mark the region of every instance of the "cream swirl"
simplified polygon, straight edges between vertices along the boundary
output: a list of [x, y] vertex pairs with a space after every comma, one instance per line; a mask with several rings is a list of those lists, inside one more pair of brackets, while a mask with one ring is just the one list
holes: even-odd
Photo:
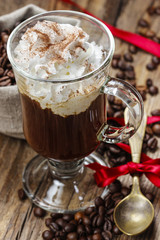
[[96, 69], [101, 63], [103, 54], [102, 47], [95, 44], [95, 42], [88, 42], [90, 36], [85, 32], [81, 28], [77, 26], [73, 26], [69, 24], [59, 24], [55, 22], [47, 21], [43, 21], [41, 22], [37, 22], [36, 25], [31, 28], [28, 28], [26, 32], [23, 35], [19, 43], [15, 49], [15, 59], [18, 65], [24, 70], [29, 73], [33, 76], [42, 78], [47, 79], [51, 79], [55, 78], [60, 79], [69, 79], [81, 76]]

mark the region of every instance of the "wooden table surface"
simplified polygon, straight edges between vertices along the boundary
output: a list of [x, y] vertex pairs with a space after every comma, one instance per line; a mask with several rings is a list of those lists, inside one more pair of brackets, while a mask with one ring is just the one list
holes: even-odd
[[[41, 235], [45, 228], [44, 220], [33, 217], [33, 207], [28, 200], [22, 203], [18, 199], [17, 194], [17, 190], [22, 187], [22, 182], [21, 177], [23, 169], [27, 162], [36, 154], [24, 140], [16, 139], [0, 134], [0, 240], [38, 240], [42, 239]], [[77, 2], [98, 17], [122, 29], [134, 32], [137, 32], [137, 22], [141, 17], [148, 18], [151, 23], [151, 27], [160, 37], [160, 16], [150, 17], [146, 14], [146, 10], [152, 1], [160, 5], [160, 1], [142, 0], [84, 0], [78, 1]], [[140, 236], [134, 237], [129, 237], [124, 234], [113, 239], [124, 240], [130, 239], [135, 240], [156, 240], [160, 239], [160, 202], [159, 198], [160, 194], [160, 190], [154, 186], [143, 176], [141, 183], [143, 189], [153, 192], [155, 198], [153, 203], [155, 210], [155, 216], [154, 221], [150, 228], [145, 233]], [[4, 1], [0, 0], [0, 15], [4, 14], [31, 3], [35, 4], [47, 10], [62, 9], [68, 9], [79, 10], [69, 5], [56, 0], [47, 0], [43, 1], [39, 0], [6, 0]], [[151, 59], [151, 55], [140, 50], [134, 57], [134, 63], [136, 74], [136, 81], [138, 85], [145, 85], [146, 78], [153, 78], [154, 84], [158, 86], [160, 81], [160, 66], [153, 72], [146, 70], [146, 65]], [[151, 110], [160, 108], [160, 94], [153, 97], [147, 95], [147, 99], [145, 102], [148, 116], [150, 114]], [[128, 44], [116, 38], [116, 53], [122, 53], [127, 52]], [[160, 139], [158, 139], [158, 151], [148, 155], [154, 158], [158, 157], [160, 154]], [[124, 185], [131, 181], [129, 175], [122, 178]], [[110, 73], [114, 74], [114, 70]]]

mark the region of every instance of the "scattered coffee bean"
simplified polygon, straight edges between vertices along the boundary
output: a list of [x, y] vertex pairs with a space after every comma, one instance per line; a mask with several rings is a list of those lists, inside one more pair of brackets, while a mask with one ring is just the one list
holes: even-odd
[[148, 91], [151, 95], [155, 95], [158, 94], [159, 91], [157, 86], [150, 86], [148, 90]]
[[139, 92], [141, 95], [143, 100], [145, 101], [146, 99], [146, 95], [147, 91], [146, 93], [146, 87], [144, 86], [138, 86], [136, 87]]
[[119, 180], [115, 180], [113, 184], [112, 182], [109, 186], [109, 189], [111, 193], [120, 192], [121, 190], [121, 182]]
[[27, 196], [22, 188], [18, 190], [18, 196], [21, 201], [25, 200], [27, 197]]
[[115, 224], [113, 227], [113, 232], [116, 236], [117, 235], [121, 234], [121, 232]]
[[125, 53], [124, 56], [125, 61], [129, 62], [133, 62], [133, 58], [131, 54], [129, 53]]
[[155, 7], [154, 6], [150, 6], [147, 10], [147, 12], [150, 14], [148, 15], [153, 15], [155, 12]]
[[151, 115], [154, 116], [160, 116], [160, 109], [156, 109], [152, 111], [151, 110]]
[[117, 78], [125, 80], [125, 73], [123, 72], [119, 72], [115, 74], [117, 75], [116, 76]]
[[149, 27], [149, 23], [144, 19], [140, 19], [138, 23], [139, 26], [144, 27]]
[[155, 9], [155, 13], [158, 15], [160, 15], [160, 6], [157, 6]]
[[125, 78], [129, 80], [134, 80], [135, 78], [135, 72], [133, 71], [125, 71]]
[[114, 54], [113, 57], [113, 59], [120, 60], [121, 58], [121, 54]]
[[160, 58], [156, 57], [158, 56], [153, 56], [152, 59], [153, 64], [158, 65], [160, 62]]
[[53, 221], [52, 218], [46, 218], [45, 220], [45, 224], [48, 228], [49, 226], [52, 222]]
[[74, 217], [75, 220], [78, 221], [83, 218], [84, 214], [83, 212], [77, 212]]
[[111, 66], [116, 69], [118, 68], [118, 60], [117, 59], [113, 59], [112, 62]]
[[40, 218], [45, 216], [46, 213], [47, 212], [39, 207], [35, 207], [33, 211], [35, 216], [37, 217], [41, 217]]
[[124, 197], [128, 195], [129, 195], [130, 191], [130, 189], [126, 187], [122, 187], [121, 190], [121, 192]]
[[160, 123], [157, 123], [153, 125], [152, 128], [153, 131], [155, 135], [160, 136]]
[[152, 193], [149, 192], [144, 194], [152, 203], [154, 199], [154, 195]]
[[149, 62], [146, 66], [146, 68], [150, 71], [152, 71], [156, 69], [157, 67], [152, 61], [150, 64]]
[[151, 151], [155, 151], [157, 148], [158, 141], [157, 140], [155, 137], [153, 137], [149, 139], [147, 143], [147, 145]]
[[136, 54], [138, 50], [138, 48], [134, 45], [129, 45], [129, 52], [133, 54]]
[[42, 235], [43, 239], [48, 240], [52, 240], [52, 239], [54, 235], [52, 231], [50, 230], [45, 230]]
[[153, 83], [152, 79], [148, 78], [146, 81], [146, 84], [147, 88], [153, 85]]
[[119, 61], [118, 62], [118, 68], [123, 71], [127, 70], [126, 69], [126, 65], [125, 61], [121, 60]]

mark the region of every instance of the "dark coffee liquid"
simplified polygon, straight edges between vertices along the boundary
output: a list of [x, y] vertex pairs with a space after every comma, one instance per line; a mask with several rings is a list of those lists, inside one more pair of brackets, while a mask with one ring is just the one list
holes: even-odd
[[37, 101], [33, 100], [25, 94], [20, 94], [21, 96], [23, 118], [24, 132], [26, 139], [33, 149], [41, 155], [46, 157], [64, 161], [65, 160], [79, 159], [86, 156], [96, 149], [99, 144], [97, 137], [97, 133], [102, 124], [106, 121], [106, 98], [104, 94], [99, 95], [91, 104], [87, 110], [76, 115], [72, 115], [64, 117], [55, 114], [49, 109], [42, 109], [40, 105]]

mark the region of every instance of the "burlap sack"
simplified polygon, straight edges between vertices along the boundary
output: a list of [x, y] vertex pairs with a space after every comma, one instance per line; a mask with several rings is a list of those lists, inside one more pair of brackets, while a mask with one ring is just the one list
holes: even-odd
[[[24, 138], [22, 124], [22, 118], [21, 107], [17, 86], [16, 85], [12, 86], [0, 87], [0, 132], [7, 135], [18, 138]], [[0, 19], [0, 29], [2, 30], [7, 28], [11, 28], [12, 29], [16, 22], [20, 21], [20, 20], [28, 18], [36, 14], [46, 11], [36, 6], [31, 4], [17, 10], [9, 14], [1, 16]]]

